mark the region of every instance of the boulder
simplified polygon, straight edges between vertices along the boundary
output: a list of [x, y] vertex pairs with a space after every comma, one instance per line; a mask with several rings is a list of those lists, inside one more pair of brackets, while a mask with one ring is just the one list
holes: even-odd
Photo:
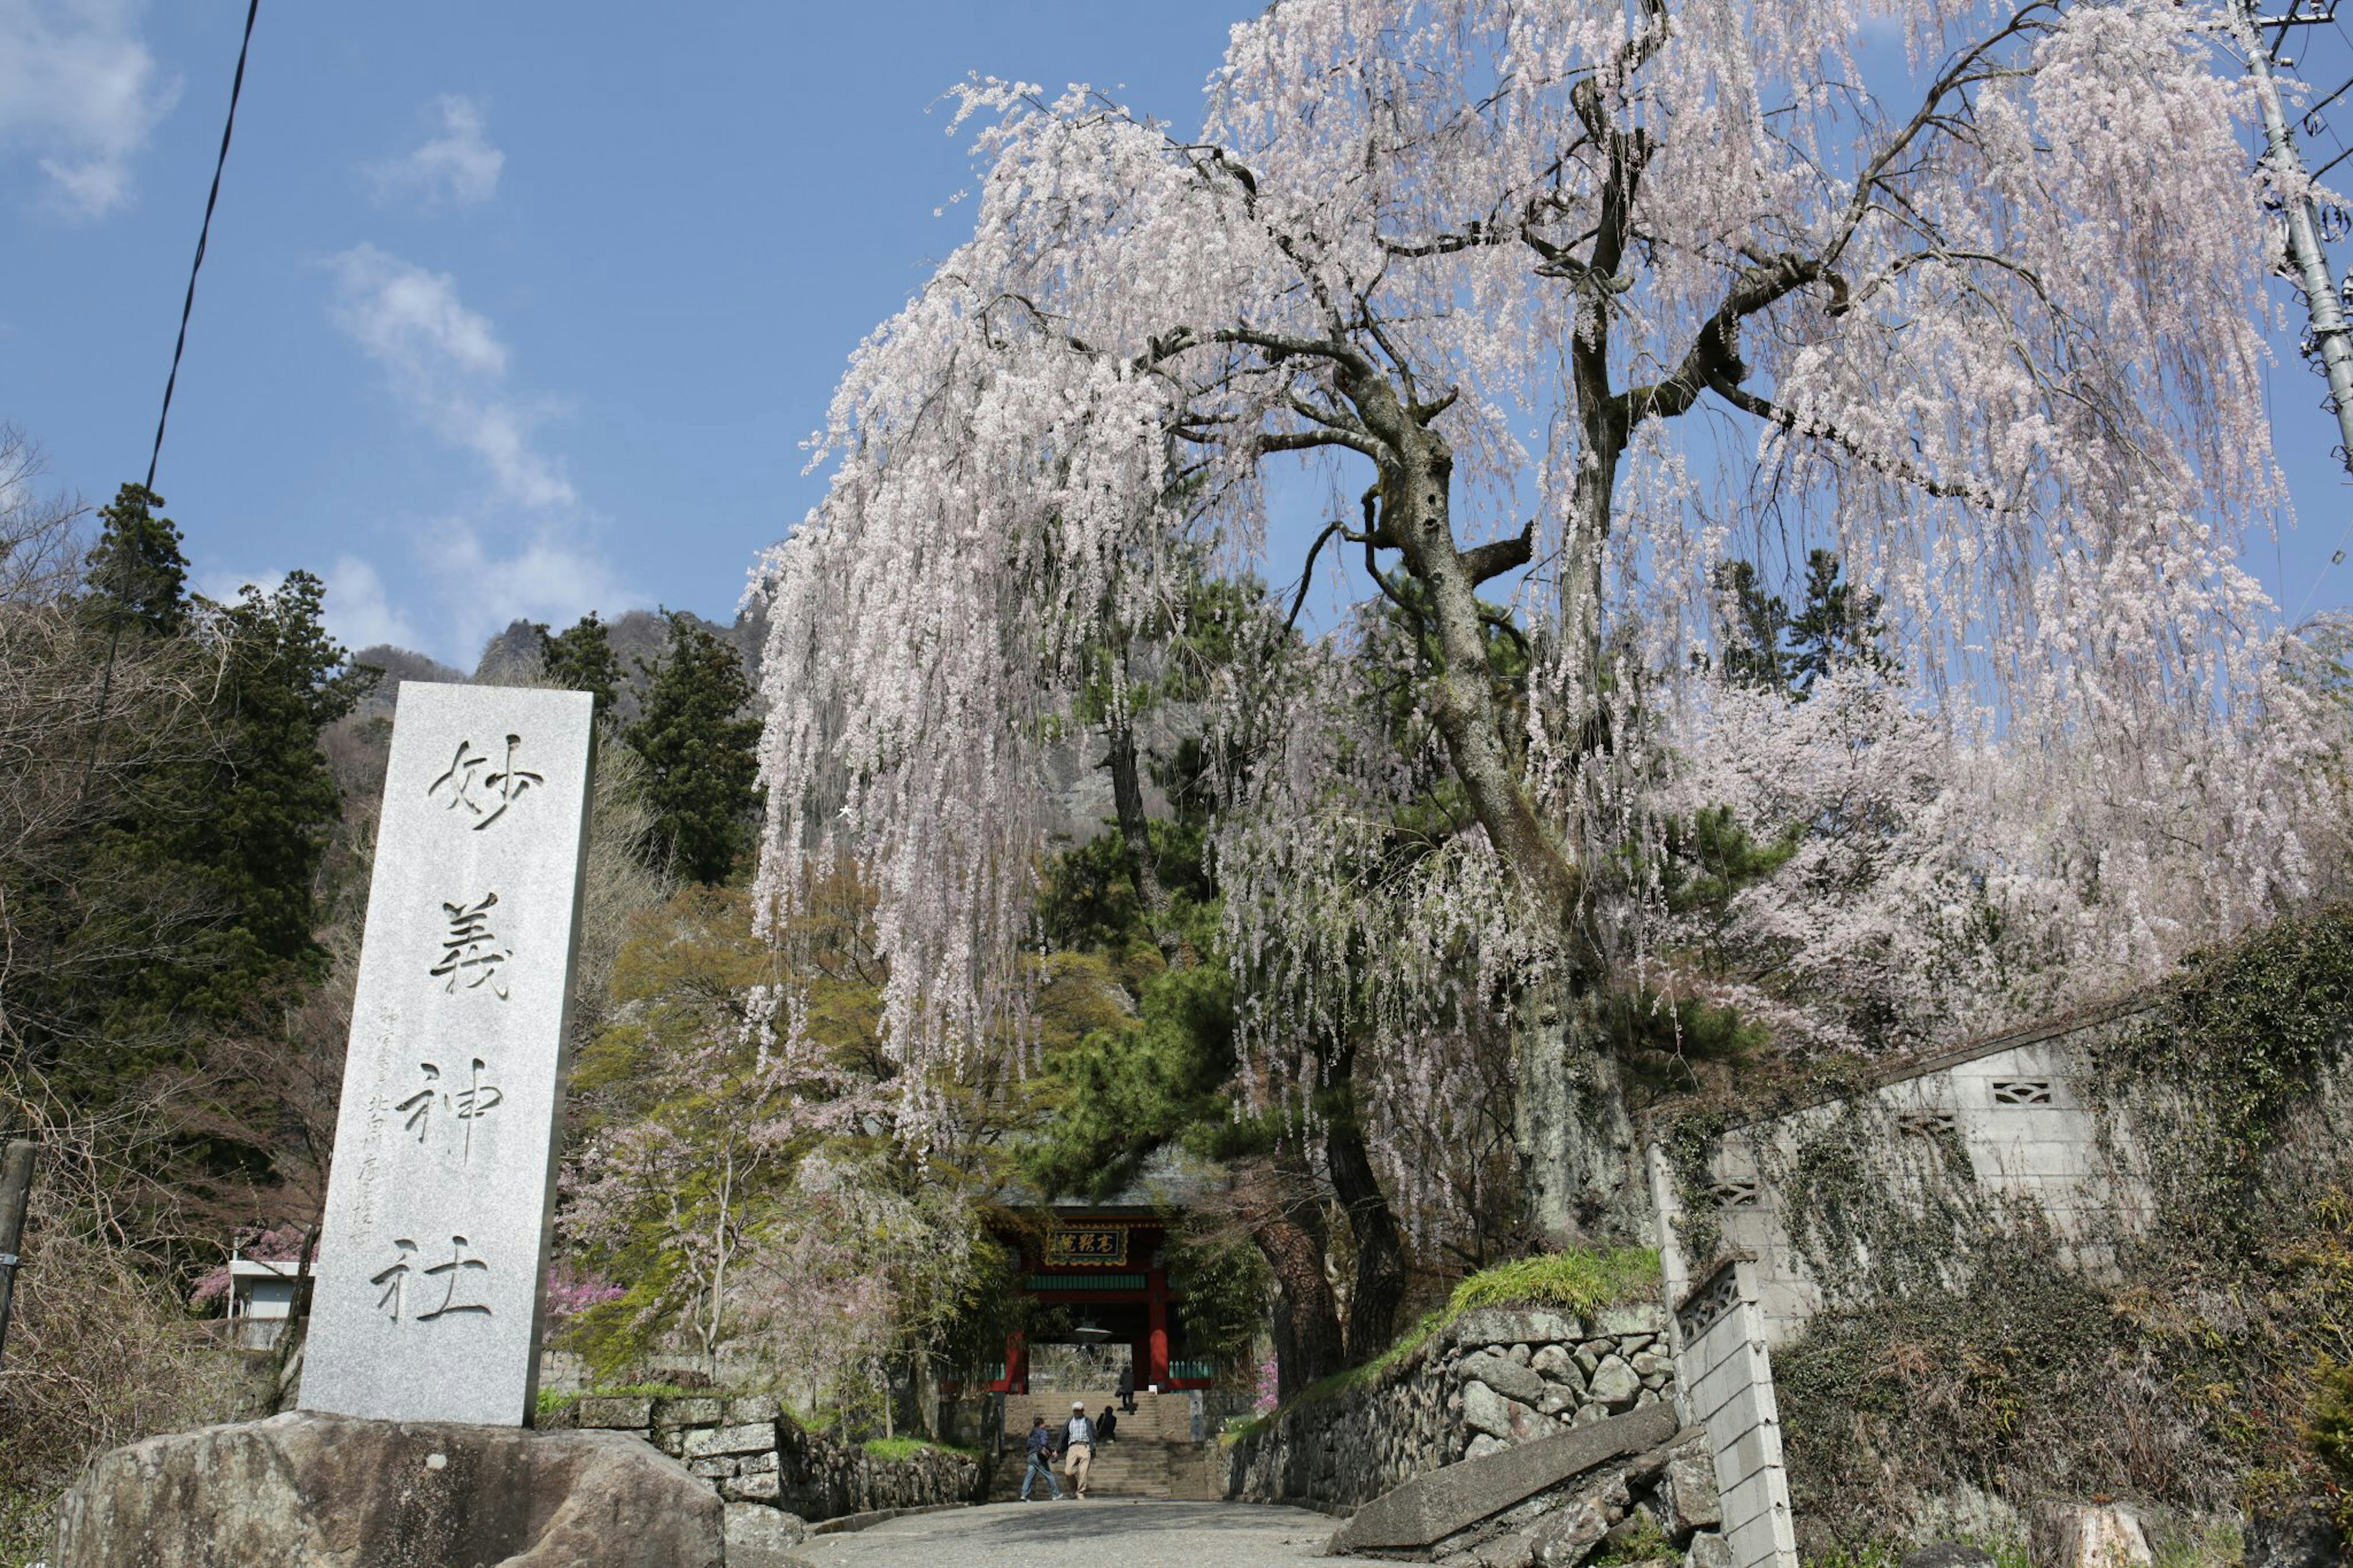
[[1591, 1376], [1588, 1391], [1593, 1400], [1614, 1410], [1630, 1408], [1642, 1390], [1641, 1378], [1628, 1363], [1613, 1355], [1601, 1361]]
[[1661, 1406], [1554, 1435], [1412, 1478], [1364, 1506], [1331, 1537], [1330, 1553], [1418, 1552], [1482, 1522], [1537, 1494], [1617, 1458], [1659, 1447], [1676, 1434], [1672, 1411]]
[[1504, 1535], [1482, 1545], [1470, 1559], [1481, 1568], [1534, 1568], [1534, 1542], [1530, 1535], [1521, 1532]]
[[1722, 1534], [1715, 1531], [1703, 1531], [1694, 1537], [1686, 1551], [1684, 1561], [1685, 1568], [1734, 1568], [1734, 1562], [1728, 1542]]
[[1547, 1517], [1533, 1533], [1533, 1560], [1543, 1568], [1577, 1568], [1602, 1540], [1619, 1516], [1607, 1497], [1590, 1495], [1575, 1499]]
[[721, 1568], [724, 1561], [722, 1504], [707, 1485], [638, 1440], [609, 1430], [554, 1432], [443, 1423], [390, 1423], [307, 1412], [150, 1438], [104, 1455], [61, 1501], [50, 1568], [220, 1568], [237, 1563], [277, 1568]]
[[725, 1568], [796, 1568], [805, 1561], [791, 1553], [807, 1537], [806, 1524], [797, 1516], [757, 1503], [730, 1502], [724, 1508]]
[[2261, 1510], [2251, 1518], [2245, 1532], [2245, 1568], [2335, 1568], [2345, 1561], [2343, 1538], [2325, 1509], [2307, 1503]]
[[2080, 1506], [2047, 1505], [2037, 1512], [2031, 1533], [2031, 1556], [2038, 1568], [2130, 1568], [2153, 1563], [2153, 1555], [2137, 1516], [2129, 1509], [2115, 1504]]
[[1545, 1396], [1546, 1385], [1545, 1379], [1529, 1366], [1491, 1352], [1484, 1352], [1465, 1359], [1461, 1365], [1462, 1375], [1522, 1404], [1535, 1405]]
[[1535, 1352], [1531, 1363], [1534, 1370], [1546, 1380], [1574, 1388], [1581, 1394], [1585, 1380], [1569, 1348], [1559, 1344], [1549, 1344]]
[[1554, 1424], [1535, 1409], [1498, 1393], [1483, 1382], [1466, 1382], [1462, 1391], [1462, 1420], [1472, 1429], [1504, 1440], [1519, 1441], [1550, 1429]]
[[1722, 1512], [1714, 1461], [1704, 1451], [1695, 1456], [1678, 1458], [1669, 1462], [1665, 1473], [1667, 1500], [1672, 1512], [1669, 1533], [1678, 1538], [1701, 1530], [1721, 1526]]

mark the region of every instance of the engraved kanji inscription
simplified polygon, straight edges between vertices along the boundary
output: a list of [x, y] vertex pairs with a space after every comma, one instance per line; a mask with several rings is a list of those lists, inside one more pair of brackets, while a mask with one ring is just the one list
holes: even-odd
[[395, 1321], [408, 1321], [426, 1322], [455, 1315], [491, 1315], [491, 1307], [475, 1299], [491, 1268], [487, 1260], [469, 1255], [468, 1237], [459, 1234], [451, 1237], [448, 1259], [419, 1268], [416, 1261], [421, 1255], [417, 1242], [406, 1237], [395, 1240], [396, 1259], [369, 1281], [382, 1290], [376, 1306]]
[[529, 787], [544, 784], [543, 775], [520, 767], [515, 754], [522, 741], [518, 734], [506, 734], [503, 763], [494, 767], [489, 754], [475, 752], [470, 738], [459, 742], [449, 769], [428, 784], [427, 796], [440, 799], [446, 793], [445, 808], [470, 816], [472, 830], [480, 831], [497, 820]]
[[486, 1080], [487, 1062], [479, 1058], [470, 1059], [470, 1065], [461, 1088], [457, 1080], [446, 1079], [438, 1063], [420, 1061], [421, 1087], [407, 1098], [396, 1103], [394, 1110], [406, 1113], [404, 1127], [421, 1145], [427, 1142], [436, 1111], [458, 1124], [462, 1161], [470, 1163], [474, 1122], [503, 1103], [503, 1091]]
[[428, 972], [433, 977], [446, 977], [445, 990], [454, 994], [462, 977], [470, 990], [487, 985], [501, 1002], [509, 995], [501, 967], [512, 955], [500, 948], [499, 940], [490, 924], [489, 911], [498, 904], [498, 896], [493, 890], [474, 903], [442, 903], [448, 929], [442, 940], [443, 956]]
[[376, 1306], [396, 1322], [401, 1320], [406, 1300], [406, 1281], [414, 1268], [409, 1260], [417, 1253], [417, 1244], [412, 1240], [404, 1238], [396, 1240], [396, 1257], [393, 1263], [371, 1278], [370, 1283], [382, 1289]]

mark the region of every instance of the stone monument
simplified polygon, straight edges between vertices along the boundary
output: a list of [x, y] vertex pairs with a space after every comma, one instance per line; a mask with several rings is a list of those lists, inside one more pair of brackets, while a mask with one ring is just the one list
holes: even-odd
[[591, 792], [593, 700], [586, 693], [409, 682], [401, 689], [385, 784], [299, 1402], [302, 1410], [390, 1420], [524, 1426], [533, 1410], [562, 1089]]

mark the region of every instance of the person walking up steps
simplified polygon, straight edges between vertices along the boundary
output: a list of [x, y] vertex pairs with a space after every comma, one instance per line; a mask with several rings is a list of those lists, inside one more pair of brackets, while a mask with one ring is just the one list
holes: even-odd
[[1060, 1500], [1061, 1494], [1053, 1472], [1054, 1436], [1042, 1415], [1033, 1417], [1033, 1425], [1027, 1440], [1028, 1463], [1019, 1494], [1020, 1501], [1029, 1501], [1033, 1481], [1040, 1476], [1047, 1479], [1054, 1500]]
[[1073, 1402], [1070, 1419], [1064, 1429], [1063, 1453], [1064, 1474], [1072, 1480], [1076, 1498], [1082, 1500], [1088, 1496], [1087, 1482], [1093, 1451], [1094, 1435], [1083, 1402]]
[[1136, 1384], [1133, 1362], [1122, 1370], [1117, 1390], [1120, 1403], [1120, 1413], [1129, 1415], [1135, 1414], [1137, 1408], [1134, 1398]]

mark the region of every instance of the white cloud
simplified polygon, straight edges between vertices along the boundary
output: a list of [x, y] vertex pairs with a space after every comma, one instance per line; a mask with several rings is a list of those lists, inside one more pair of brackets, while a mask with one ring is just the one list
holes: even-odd
[[510, 354], [491, 320], [462, 301], [454, 279], [412, 264], [369, 244], [332, 258], [335, 284], [333, 321], [385, 374], [396, 397], [436, 436], [480, 461], [487, 482], [482, 494], [462, 500], [448, 514], [407, 529], [414, 570], [395, 573], [411, 605], [399, 607], [375, 567], [353, 556], [339, 559], [328, 578], [327, 624], [348, 647], [391, 641], [470, 670], [488, 639], [518, 618], [566, 625], [590, 608], [614, 613], [640, 604], [590, 542], [576, 496], [557, 458], [538, 448], [534, 430], [549, 405], [516, 395], [510, 384]]
[[[601, 556], [577, 538], [552, 527], [517, 535], [497, 524], [452, 515], [415, 530], [411, 544], [416, 584], [427, 598], [428, 615], [421, 618], [399, 604], [375, 563], [350, 553], [339, 555], [323, 576], [322, 620], [328, 632], [349, 651], [386, 644], [426, 654], [461, 669], [472, 670], [489, 639], [519, 618], [565, 626], [593, 608], [609, 616], [642, 605], [644, 598], [626, 587]], [[193, 590], [217, 603], [233, 604], [248, 584], [272, 594], [284, 583], [284, 572], [248, 573], [214, 569], [195, 573]]]
[[505, 156], [485, 135], [483, 105], [462, 95], [442, 94], [428, 106], [428, 114], [438, 120], [438, 132], [404, 154], [368, 165], [367, 172], [380, 200], [411, 198], [429, 206], [440, 205], [470, 205], [486, 202], [494, 195]]
[[332, 258], [338, 284], [333, 320], [386, 374], [396, 393], [435, 434], [482, 460], [501, 499], [537, 508], [568, 507], [577, 500], [560, 461], [535, 449], [532, 430], [546, 405], [517, 401], [506, 389], [507, 353], [490, 320], [462, 304], [451, 276], [429, 271], [364, 243]]
[[30, 154], [50, 178], [52, 202], [73, 216], [98, 217], [123, 205], [132, 195], [131, 163], [181, 92], [180, 80], [164, 76], [139, 33], [137, 0], [0, 0], [0, 155]]
[[331, 634], [346, 648], [354, 650], [386, 644], [417, 650], [421, 638], [410, 617], [391, 604], [382, 576], [371, 563], [349, 554], [339, 556], [325, 576], [323, 619]]
[[525, 536], [495, 523], [454, 518], [445, 520], [417, 542], [421, 563], [436, 587], [436, 601], [442, 621], [436, 656], [470, 669], [489, 638], [519, 618], [564, 626], [592, 608], [609, 615], [639, 605], [640, 597], [625, 587], [606, 562], [575, 535], [549, 527]]

